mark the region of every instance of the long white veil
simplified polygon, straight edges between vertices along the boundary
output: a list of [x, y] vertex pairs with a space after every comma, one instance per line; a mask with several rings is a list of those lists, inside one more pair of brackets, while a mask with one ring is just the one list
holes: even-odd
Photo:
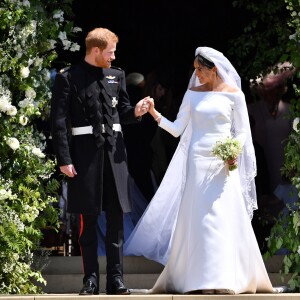
[[128, 255], [143, 256], [147, 258], [158, 262], [165, 265], [168, 259], [170, 250], [173, 233], [175, 229], [178, 212], [181, 201], [183, 190], [185, 185], [187, 152], [190, 140], [191, 130], [190, 122], [181, 137], [179, 143], [162, 181], [158, 189], [138, 223], [124, 245], [124, 255]]

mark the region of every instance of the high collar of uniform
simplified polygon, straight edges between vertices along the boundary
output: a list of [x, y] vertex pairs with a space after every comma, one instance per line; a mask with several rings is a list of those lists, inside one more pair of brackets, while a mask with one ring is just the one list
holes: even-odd
[[103, 77], [103, 68], [92, 65], [88, 63], [84, 60], [83, 59], [81, 63], [82, 65], [89, 73], [94, 75], [98, 77], [98, 76], [102, 75]]

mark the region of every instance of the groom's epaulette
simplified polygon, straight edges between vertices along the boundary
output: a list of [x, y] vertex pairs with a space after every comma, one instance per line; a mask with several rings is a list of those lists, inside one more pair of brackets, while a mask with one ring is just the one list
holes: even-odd
[[122, 69], [118, 67], [114, 66], [111, 66], [112, 69], [116, 69], [117, 70], [122, 71]]
[[66, 66], [68, 67], [63, 68], [58, 72], [61, 73], [61, 74], [66, 72], [67, 71], [72, 67], [70, 66]]

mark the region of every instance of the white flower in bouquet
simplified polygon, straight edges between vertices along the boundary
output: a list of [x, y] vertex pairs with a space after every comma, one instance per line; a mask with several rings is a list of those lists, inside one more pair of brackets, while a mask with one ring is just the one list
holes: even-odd
[[[237, 139], [229, 137], [226, 138], [218, 141], [217, 141], [214, 146], [212, 150], [212, 153], [217, 157], [221, 159], [226, 163], [228, 161], [236, 159], [241, 152], [242, 151], [242, 147], [240, 143]], [[235, 170], [237, 167], [237, 163], [236, 163], [232, 165], [228, 165], [229, 172], [230, 171]]]

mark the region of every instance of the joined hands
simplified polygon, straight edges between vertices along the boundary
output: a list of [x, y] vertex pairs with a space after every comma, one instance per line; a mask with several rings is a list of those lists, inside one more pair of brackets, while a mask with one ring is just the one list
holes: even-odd
[[148, 96], [142, 99], [136, 104], [135, 109], [135, 115], [136, 117], [140, 117], [147, 113], [150, 106], [149, 101], [151, 101], [150, 99], [154, 100], [150, 97]]

